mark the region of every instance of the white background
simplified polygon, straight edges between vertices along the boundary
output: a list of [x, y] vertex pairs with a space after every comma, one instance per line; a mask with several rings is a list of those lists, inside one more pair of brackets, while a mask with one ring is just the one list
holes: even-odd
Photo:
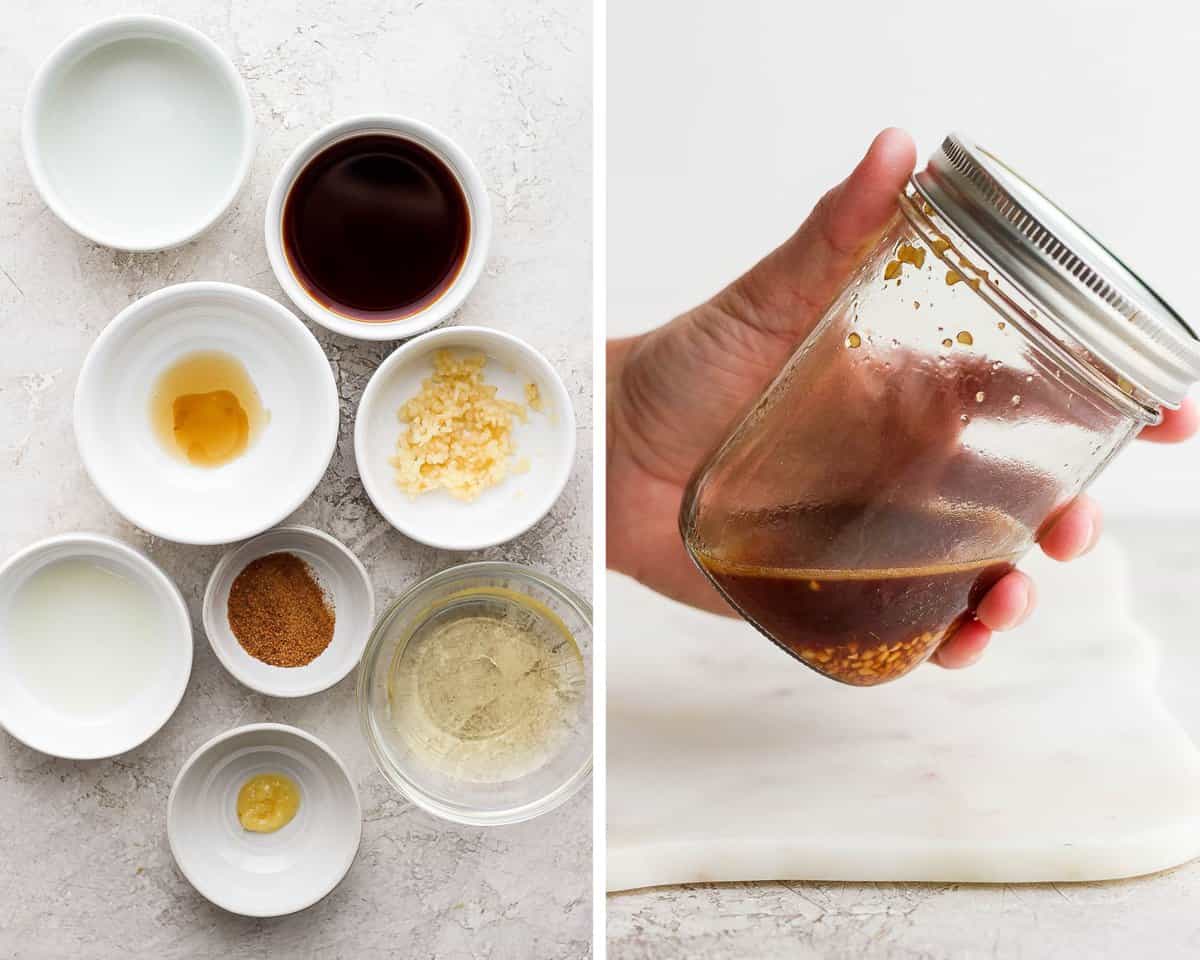
[[[648, 329], [708, 296], [782, 240], [801, 222], [822, 192], [846, 176], [878, 129], [895, 124], [913, 133], [922, 162], [950, 130], [963, 130], [1011, 163], [1113, 248], [1193, 324], [1200, 327], [1197, 159], [1200, 154], [1200, 12], [1195, 4], [1156, 2], [1015, 2], [995, 4], [799, 3], [763, 0], [609, 0], [608, 39], [608, 330], [610, 337]], [[1109, 468], [1093, 488], [1112, 514], [1184, 512], [1200, 515], [1200, 446], [1200, 440], [1180, 449], [1138, 444]]]

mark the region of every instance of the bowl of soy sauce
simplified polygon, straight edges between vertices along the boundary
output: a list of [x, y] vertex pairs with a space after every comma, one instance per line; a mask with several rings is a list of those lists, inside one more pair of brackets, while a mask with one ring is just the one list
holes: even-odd
[[483, 271], [492, 227], [486, 186], [468, 155], [449, 137], [426, 124], [401, 116], [358, 116], [336, 122], [313, 135], [294, 152], [281, 169], [268, 200], [265, 226], [268, 255], [276, 278], [294, 304], [311, 319], [335, 332], [358, 339], [387, 340], [408, 338], [440, 324], [461, 306]]

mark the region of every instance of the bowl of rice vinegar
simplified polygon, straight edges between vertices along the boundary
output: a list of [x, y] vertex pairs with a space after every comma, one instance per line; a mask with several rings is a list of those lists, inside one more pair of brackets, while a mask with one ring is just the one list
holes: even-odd
[[401, 793], [430, 813], [456, 822], [484, 825], [518, 822], [543, 814], [565, 802], [585, 784], [591, 771], [591, 612], [589, 604], [566, 587], [537, 572], [512, 564], [484, 561], [451, 568], [416, 585], [386, 609], [371, 638], [360, 669], [358, 695], [363, 731], [380, 770]]

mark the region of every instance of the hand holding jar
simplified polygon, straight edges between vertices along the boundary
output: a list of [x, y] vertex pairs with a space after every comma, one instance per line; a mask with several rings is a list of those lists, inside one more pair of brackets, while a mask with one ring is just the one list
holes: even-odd
[[[882, 132], [850, 177], [826, 195], [795, 236], [710, 301], [645, 336], [609, 345], [608, 546], [610, 565], [679, 600], [727, 613], [722, 597], [783, 649], [832, 678], [865, 686], [898, 677], [928, 657], [946, 667], [965, 666], [979, 658], [993, 630], [1012, 628], [1032, 610], [1034, 585], [1012, 567], [1035, 540], [1049, 556], [1066, 561], [1090, 549], [1100, 532], [1100, 511], [1081, 491], [1130, 438], [1175, 442], [1195, 433], [1198, 415], [1184, 393], [1200, 374], [1200, 346], [1177, 316], [1100, 245], [990, 155], [951, 137], [924, 172], [912, 178], [916, 150], [905, 133]], [[1019, 201], [1058, 229], [1053, 236]]]

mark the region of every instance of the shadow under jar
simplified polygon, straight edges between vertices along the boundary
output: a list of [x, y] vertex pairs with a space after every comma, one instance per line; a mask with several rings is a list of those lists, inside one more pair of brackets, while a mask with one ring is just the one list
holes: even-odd
[[900, 677], [927, 659], [959, 626], [973, 617], [979, 601], [1128, 441], [1181, 402], [1200, 374], [1200, 342], [1178, 315], [1100, 243], [992, 154], [953, 134], [899, 197], [899, 212], [818, 324], [737, 427], [692, 477], [681, 508], [680, 528], [691, 557], [737, 611], [784, 650], [831, 679], [870, 686]]

